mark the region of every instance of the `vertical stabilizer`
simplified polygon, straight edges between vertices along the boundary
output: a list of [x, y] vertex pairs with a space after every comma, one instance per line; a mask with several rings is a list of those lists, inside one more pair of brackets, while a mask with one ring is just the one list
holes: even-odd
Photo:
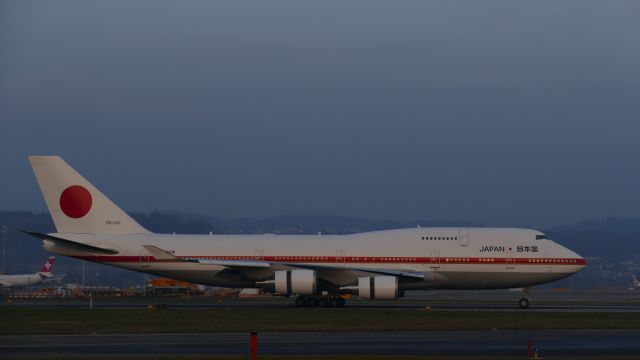
[[149, 233], [141, 226], [125, 212], [117, 206], [63, 160], [58, 156], [30, 156], [29, 160], [34, 172], [58, 233], [122, 234], [131, 233]]
[[41, 268], [39, 272], [39, 274], [41, 274], [47, 276], [51, 276], [54, 262], [55, 262], [55, 258], [54, 256], [50, 256]]

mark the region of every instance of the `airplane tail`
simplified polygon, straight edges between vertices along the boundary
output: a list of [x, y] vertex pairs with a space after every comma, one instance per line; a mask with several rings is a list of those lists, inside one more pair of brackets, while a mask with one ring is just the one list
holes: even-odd
[[29, 156], [29, 160], [46, 203], [58, 233], [120, 234], [145, 233], [149, 232], [140, 225], [71, 167], [60, 156]]
[[55, 262], [55, 258], [54, 256], [50, 256], [41, 268], [38, 274], [45, 277], [49, 277], [52, 276], [52, 271], [53, 265]]

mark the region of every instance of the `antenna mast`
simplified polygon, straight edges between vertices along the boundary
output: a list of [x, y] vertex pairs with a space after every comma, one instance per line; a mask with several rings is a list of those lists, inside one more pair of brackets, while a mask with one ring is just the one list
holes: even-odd
[[6, 244], [8, 240], [8, 226], [3, 224], [2, 229], [3, 236], [2, 249], [2, 274], [6, 274]]

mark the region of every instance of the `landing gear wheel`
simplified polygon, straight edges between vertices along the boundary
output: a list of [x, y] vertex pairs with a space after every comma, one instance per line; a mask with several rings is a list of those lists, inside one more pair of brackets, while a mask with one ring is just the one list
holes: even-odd
[[330, 306], [327, 304], [329, 304], [328, 300], [324, 298], [320, 298], [318, 301], [318, 306], [321, 307], [326, 307]]
[[300, 296], [296, 298], [294, 303], [296, 307], [304, 307], [306, 304], [306, 298], [301, 296]]
[[522, 298], [519, 300], [519, 304], [520, 308], [524, 308], [522, 309], [528, 308], [529, 304], [529, 300], [526, 298]]
[[346, 302], [344, 298], [339, 297], [335, 299], [335, 307], [341, 308], [344, 307]]

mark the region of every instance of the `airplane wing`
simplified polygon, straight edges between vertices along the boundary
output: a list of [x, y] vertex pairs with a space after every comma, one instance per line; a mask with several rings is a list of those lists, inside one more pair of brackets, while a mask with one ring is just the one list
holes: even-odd
[[5, 287], [7, 287], [11, 285], [9, 282], [4, 281], [0, 280], [0, 286]]
[[40, 239], [54, 242], [68, 248], [74, 249], [80, 251], [84, 251], [103, 254], [113, 255], [119, 253], [119, 250], [99, 246], [94, 244], [86, 244], [42, 233], [24, 230], [19, 230], [22, 232]]
[[230, 260], [208, 259], [199, 259], [195, 258], [191, 259], [179, 258], [172, 254], [153, 245], [143, 245], [149, 254], [158, 260], [169, 261], [184, 261], [195, 262], [203, 264], [224, 266], [231, 270], [237, 270], [241, 271], [246, 269], [267, 268], [273, 267], [278, 268], [308, 269], [317, 271], [321, 278], [323, 274], [348, 271], [361, 274], [358, 276], [375, 275], [384, 275], [397, 277], [401, 280], [414, 281], [420, 281], [424, 279], [424, 274], [419, 272], [383, 269], [352, 267], [347, 267], [340, 265], [333, 266], [331, 265], [311, 265], [294, 263], [278, 262], [271, 262], [256, 260]]
[[203, 264], [224, 266], [230, 268], [238, 267], [239, 268], [268, 268], [272, 265], [268, 262], [248, 260], [223, 260], [187, 258], [179, 258], [172, 254], [164, 250], [153, 245], [143, 245], [147, 252], [157, 260], [166, 261], [182, 261], [195, 262]]
[[246, 271], [271, 268], [273, 271], [282, 270], [307, 269], [316, 271], [319, 278], [338, 285], [345, 285], [353, 283], [360, 277], [382, 275], [397, 277], [400, 282], [424, 281], [424, 274], [419, 272], [410, 271], [354, 267], [339, 265], [318, 265], [293, 263], [260, 261], [256, 260], [216, 260], [190, 259], [186, 261], [193, 261], [198, 263], [224, 266], [231, 271], [242, 273]]
[[238, 267], [245, 268], [267, 268], [271, 267], [271, 263], [262, 261], [242, 260], [205, 260], [200, 259], [196, 262], [203, 264], [215, 265], [219, 265], [224, 266], [230, 268]]
[[[353, 267], [349, 267], [342, 265], [318, 265], [278, 262], [272, 262], [257, 260], [232, 260], [210, 259], [199, 259], [179, 258], [172, 254], [154, 245], [143, 245], [144, 249], [157, 260], [162, 261], [180, 261], [195, 262], [208, 265], [216, 265], [223, 266], [233, 271], [237, 271], [241, 273], [253, 269], [261, 269], [274, 268], [274, 270], [289, 269], [308, 269], [317, 271], [319, 277], [334, 282], [332, 279], [341, 278], [341, 282], [345, 282], [344, 277], [349, 278], [355, 281], [359, 276], [384, 275], [397, 277], [401, 281], [420, 281], [424, 279], [424, 274], [409, 270], [397, 270]], [[22, 232], [40, 239], [54, 242], [66, 247], [72, 248], [77, 250], [110, 255], [119, 254], [118, 250], [104, 247], [94, 244], [86, 244], [42, 233], [31, 231], [21, 230]]]
[[66, 275], [67, 274], [55, 274], [57, 275], [53, 275], [44, 279], [43, 278], [43, 283], [48, 283], [61, 281]]
[[416, 280], [420, 281], [424, 279], [424, 274], [419, 272], [409, 271], [382, 269], [369, 268], [351, 267], [338, 265], [334, 266], [322, 265], [314, 265], [287, 263], [280, 263], [288, 266], [297, 268], [315, 270], [320, 273], [331, 271], [337, 271], [344, 270], [358, 272], [369, 273], [373, 275], [384, 275], [397, 277], [401, 280]]

